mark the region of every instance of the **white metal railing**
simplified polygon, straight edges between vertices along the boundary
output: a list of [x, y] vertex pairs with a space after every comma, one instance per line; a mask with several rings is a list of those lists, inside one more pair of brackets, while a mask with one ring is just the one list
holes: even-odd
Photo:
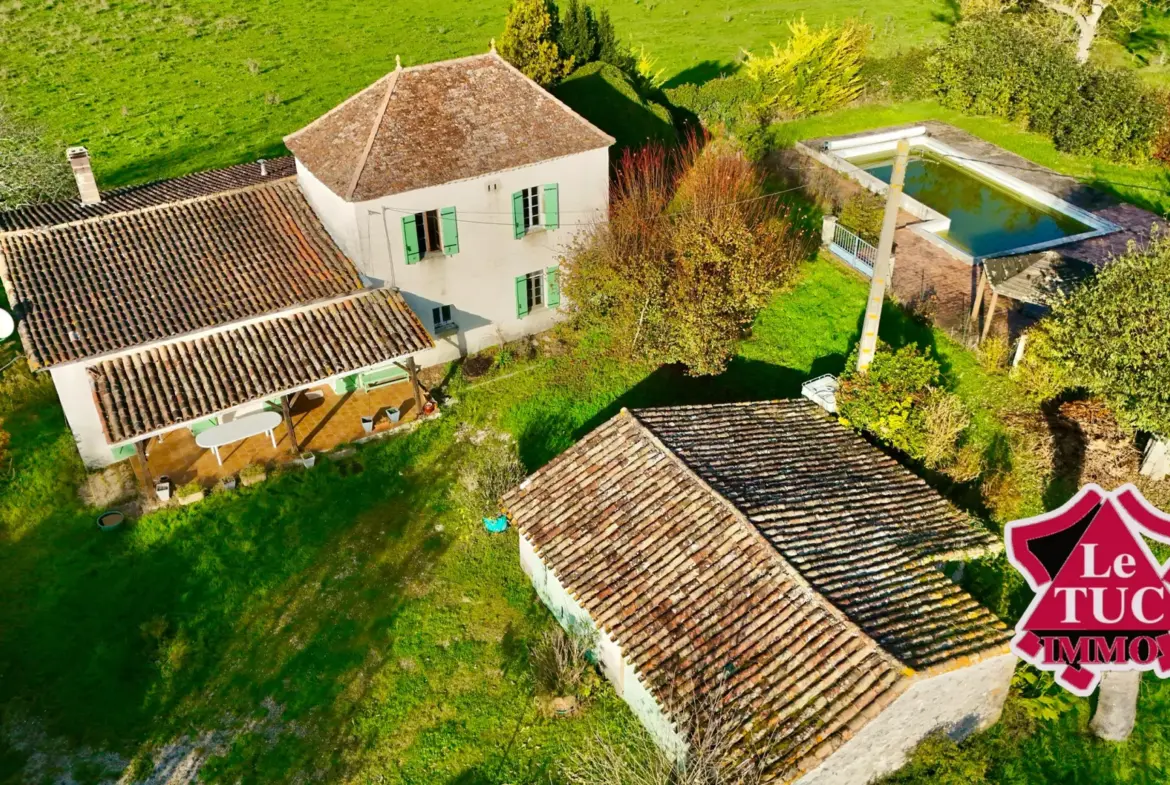
[[853, 232], [839, 223], [835, 223], [830, 244], [830, 249], [866, 274], [871, 275], [877, 258], [877, 248], [869, 243]]

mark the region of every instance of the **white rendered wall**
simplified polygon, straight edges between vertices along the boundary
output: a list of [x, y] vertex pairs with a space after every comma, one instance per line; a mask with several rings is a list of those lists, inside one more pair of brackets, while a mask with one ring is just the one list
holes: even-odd
[[[618, 644], [603, 631], [598, 630], [599, 641], [596, 653], [602, 671], [613, 685], [617, 694], [625, 700], [635, 715], [661, 748], [677, 760], [685, 756], [687, 745], [634, 668], [625, 659]], [[597, 629], [589, 615], [564, 588], [555, 575], [542, 561], [524, 535], [519, 534], [519, 550], [522, 569], [529, 576], [538, 595], [562, 625], [567, 628], [572, 624], [585, 624], [592, 629]]]
[[937, 730], [943, 730], [957, 740], [998, 721], [1017, 660], [1013, 654], [1004, 654], [915, 683], [853, 737], [830, 755], [821, 765], [797, 781], [797, 785], [865, 785], [901, 767], [914, 747], [927, 735]]
[[[303, 192], [336, 242], [343, 248], [372, 285], [396, 286], [433, 336], [432, 308], [441, 305], [452, 305], [452, 319], [460, 328], [455, 334], [435, 336], [436, 348], [415, 355], [421, 366], [435, 365], [493, 345], [549, 329], [560, 318], [555, 309], [537, 308], [521, 319], [516, 316], [515, 277], [557, 266], [560, 256], [579, 234], [607, 217], [609, 176], [608, 149], [599, 149], [471, 179], [425, 188], [370, 201], [350, 204], [331, 192], [298, 163], [298, 176]], [[455, 206], [459, 233], [459, 253], [449, 257], [432, 252], [413, 264], [406, 264], [401, 221], [406, 215]], [[514, 238], [511, 194], [524, 188], [557, 183], [559, 199], [559, 229], [534, 231], [519, 239]]]
[[56, 388], [61, 405], [83, 462], [90, 468], [100, 468], [115, 462], [110, 447], [106, 440], [102, 424], [93, 395], [92, 387], [84, 363], [75, 363], [51, 368], [49, 372]]

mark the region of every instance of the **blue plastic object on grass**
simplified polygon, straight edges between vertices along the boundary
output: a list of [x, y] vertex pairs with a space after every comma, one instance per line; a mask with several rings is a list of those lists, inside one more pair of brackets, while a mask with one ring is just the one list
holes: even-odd
[[508, 524], [506, 515], [499, 515], [499, 516], [492, 518], [485, 517], [483, 520], [485, 528], [490, 532], [497, 533], [505, 531]]

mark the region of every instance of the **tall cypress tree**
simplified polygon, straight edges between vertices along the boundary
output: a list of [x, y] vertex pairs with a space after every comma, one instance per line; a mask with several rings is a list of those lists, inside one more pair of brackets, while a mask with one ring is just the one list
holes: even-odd
[[597, 24], [590, 6], [579, 0], [570, 0], [564, 15], [559, 42], [563, 53], [574, 56], [574, 64], [580, 66], [596, 60], [598, 52]]
[[634, 67], [633, 57], [621, 45], [617, 38], [613, 24], [607, 9], [603, 9], [597, 19], [597, 31], [596, 36], [598, 52], [597, 59], [627, 71]]

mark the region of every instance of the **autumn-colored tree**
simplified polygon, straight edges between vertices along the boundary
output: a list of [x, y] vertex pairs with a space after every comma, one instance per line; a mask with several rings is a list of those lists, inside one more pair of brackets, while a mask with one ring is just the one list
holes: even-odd
[[570, 72], [573, 66], [573, 57], [564, 57], [556, 40], [555, 7], [545, 0], [513, 0], [499, 45], [499, 54], [530, 78], [545, 87], [553, 85]]
[[569, 253], [565, 289], [580, 325], [603, 328], [618, 349], [657, 361], [683, 363], [691, 374], [716, 374], [724, 369], [744, 331], [809, 245], [806, 237], [794, 227], [784, 206], [765, 191], [762, 175], [742, 154], [725, 145], [712, 145], [707, 149], [693, 136], [675, 151], [654, 145], [625, 154], [613, 188], [610, 220]]

